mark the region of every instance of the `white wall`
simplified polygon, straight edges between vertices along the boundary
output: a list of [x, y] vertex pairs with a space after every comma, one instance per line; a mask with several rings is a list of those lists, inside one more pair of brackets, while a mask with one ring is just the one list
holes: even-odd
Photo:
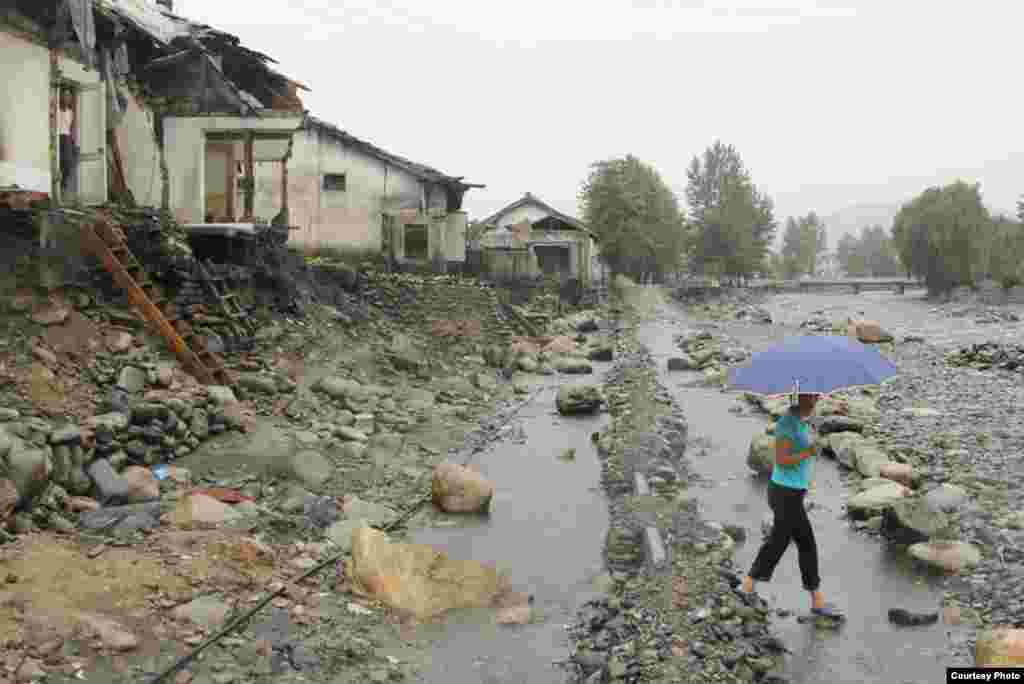
[[50, 69], [48, 49], [6, 32], [0, 27], [0, 101], [0, 186], [17, 185], [23, 189], [47, 193], [51, 191], [50, 141], [49, 131]]
[[118, 126], [116, 132], [120, 155], [128, 187], [137, 203], [142, 206], [160, 207], [161, 203], [162, 181], [160, 171], [159, 149], [156, 142], [153, 113], [125, 89], [121, 89], [128, 101], [126, 112]]
[[[289, 200], [292, 223], [300, 229], [291, 233], [290, 242], [308, 246], [343, 246], [351, 248], [378, 250], [382, 247], [382, 211], [419, 210], [423, 201], [423, 186], [419, 179], [405, 171], [391, 166], [353, 146], [344, 144], [332, 137], [314, 129], [297, 133], [289, 168]], [[345, 174], [346, 186], [345, 191], [327, 191], [323, 189], [324, 174]]]

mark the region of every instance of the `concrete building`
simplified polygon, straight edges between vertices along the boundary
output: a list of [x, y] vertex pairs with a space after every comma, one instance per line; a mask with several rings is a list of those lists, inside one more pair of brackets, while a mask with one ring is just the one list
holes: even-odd
[[528, 191], [524, 196], [480, 222], [486, 227], [479, 240], [486, 269], [492, 272], [531, 275], [547, 274], [565, 278], [575, 278], [585, 285], [604, 277], [603, 263], [600, 259], [598, 245], [593, 235], [582, 222], [553, 208]]
[[[481, 187], [386, 151], [314, 117], [307, 117], [301, 130], [295, 137], [290, 166], [291, 219], [294, 227], [291, 243], [312, 247], [336, 247], [383, 252], [399, 263], [424, 264], [441, 262], [460, 264], [465, 261], [467, 216], [462, 207], [463, 198], [468, 189]], [[276, 177], [256, 178], [271, 191], [277, 187]]]
[[[12, 0], [13, 7], [0, 11], [0, 76], [7, 85], [0, 94], [0, 201], [24, 203], [47, 196], [58, 204], [98, 205], [113, 199], [166, 209], [195, 236], [252, 237], [271, 226], [300, 246], [384, 251], [397, 262], [458, 263], [465, 260], [466, 215], [461, 209], [464, 192], [476, 186], [382, 150], [308, 114], [298, 94], [308, 88], [268, 67], [270, 58], [242, 47], [237, 38], [172, 14], [171, 0]], [[69, 137], [78, 159], [60, 152]]]

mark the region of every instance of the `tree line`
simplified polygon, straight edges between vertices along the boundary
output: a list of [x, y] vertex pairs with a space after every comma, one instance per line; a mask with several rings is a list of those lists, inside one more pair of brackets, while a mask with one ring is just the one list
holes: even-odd
[[[816, 273], [828, 248], [824, 221], [814, 212], [785, 219], [780, 248], [772, 249], [778, 230], [772, 199], [757, 187], [735, 147], [718, 141], [693, 158], [686, 172], [685, 209], [655, 168], [632, 155], [594, 163], [578, 194], [582, 218], [598, 239], [602, 256], [613, 272], [640, 278], [652, 274], [660, 276], [682, 272], [739, 283], [753, 276], [792, 278]], [[990, 277], [1008, 288], [1024, 281], [1024, 198], [1017, 204], [1017, 217], [992, 216], [982, 202], [980, 186], [959, 181], [942, 187], [929, 188], [902, 206], [891, 227], [876, 225], [862, 227], [860, 235], [845, 235], [836, 247], [835, 258], [846, 276], [911, 277], [922, 279], [933, 293], [942, 293], [960, 285], [974, 285]]]

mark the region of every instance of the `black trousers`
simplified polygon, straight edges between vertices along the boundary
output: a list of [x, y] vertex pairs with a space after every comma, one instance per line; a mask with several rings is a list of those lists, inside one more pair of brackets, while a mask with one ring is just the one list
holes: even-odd
[[768, 491], [768, 502], [774, 514], [774, 522], [771, 533], [757, 554], [749, 574], [753, 580], [769, 582], [777, 565], [792, 541], [796, 544], [798, 551], [798, 559], [804, 588], [809, 591], [816, 591], [820, 587], [819, 564], [818, 553], [814, 534], [804, 504], [806, 490], [789, 488], [769, 482]]

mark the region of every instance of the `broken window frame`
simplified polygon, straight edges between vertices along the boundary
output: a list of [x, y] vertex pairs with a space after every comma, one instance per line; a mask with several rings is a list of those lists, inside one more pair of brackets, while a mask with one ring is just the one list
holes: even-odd
[[[419, 224], [411, 223], [403, 225], [403, 254], [405, 259], [410, 261], [425, 262], [430, 261], [430, 230], [428, 224]], [[422, 254], [419, 253], [419, 249], [414, 255], [410, 250], [410, 229], [415, 233], [422, 231]], [[418, 246], [421, 241], [418, 239], [414, 239], [412, 243]]]

